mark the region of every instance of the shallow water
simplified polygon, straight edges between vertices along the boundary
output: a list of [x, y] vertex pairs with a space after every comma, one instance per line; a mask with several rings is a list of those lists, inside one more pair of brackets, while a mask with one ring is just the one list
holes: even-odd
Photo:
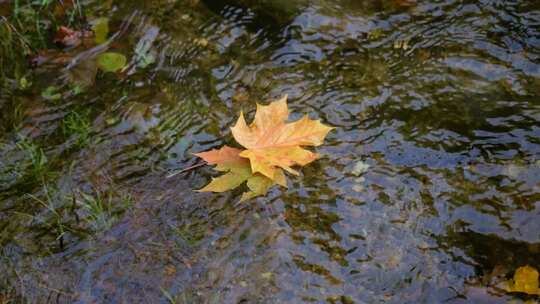
[[[75, 95], [66, 83], [67, 75], [93, 54], [91, 50], [64, 64], [41, 66], [32, 70], [30, 88], [0, 93], [0, 254], [0, 286], [17, 301], [35, 303], [491, 303], [523, 302], [527, 296], [505, 293], [500, 284], [523, 264], [540, 268], [540, 62], [540, 5], [534, 1], [359, 1], [346, 0], [186, 1], [133, 1], [111, 4], [84, 2], [93, 18], [109, 16], [115, 36], [112, 48], [127, 55], [135, 67], [123, 75], [99, 73], [93, 87]], [[287, 93], [294, 118], [307, 114], [337, 128], [317, 150], [324, 158], [302, 169], [302, 177], [288, 176], [289, 189], [274, 187], [268, 195], [239, 205], [241, 191], [219, 194], [193, 192], [207, 183], [213, 173], [207, 166], [167, 178], [172, 171], [198, 164], [193, 153], [233, 143], [230, 129], [241, 110], [253, 116], [256, 102], [268, 102]], [[145, 67], [136, 66], [137, 53], [145, 42], [157, 60]], [[69, 116], [79, 115], [88, 132], [70, 131]], [[89, 211], [89, 200], [98, 197], [107, 205], [99, 212]], [[60, 100], [42, 94], [46, 87], [59, 86]]]

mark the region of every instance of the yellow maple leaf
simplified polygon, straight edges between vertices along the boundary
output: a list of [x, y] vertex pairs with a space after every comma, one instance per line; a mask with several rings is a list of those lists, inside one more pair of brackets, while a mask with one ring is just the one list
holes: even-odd
[[519, 292], [526, 293], [532, 295], [540, 295], [539, 282], [539, 275], [538, 271], [534, 268], [530, 266], [524, 266], [518, 268], [515, 273], [513, 280], [507, 282], [506, 290], [509, 292]]
[[322, 124], [319, 120], [311, 120], [306, 116], [298, 121], [287, 123], [289, 113], [287, 103], [287, 96], [286, 96], [266, 106], [258, 104], [253, 123], [248, 126], [242, 112], [235, 126], [231, 128], [232, 133], [237, 142], [245, 148], [239, 155], [250, 160], [252, 173], [259, 173], [276, 182], [281, 184], [282, 169], [298, 176], [298, 172], [290, 167], [297, 165], [303, 166], [319, 158], [318, 154], [306, 150], [301, 146], [318, 146], [322, 144], [327, 133], [334, 128]]
[[[195, 155], [203, 159], [209, 164], [216, 165], [215, 170], [226, 173], [214, 179], [206, 186], [198, 191], [203, 192], [224, 192], [235, 188], [246, 182], [250, 191], [243, 193], [240, 202], [260, 195], [264, 195], [275, 182], [261, 175], [252, 173], [249, 161], [245, 158], [239, 156], [242, 150], [226, 146], [222, 148], [196, 154]], [[285, 183], [285, 176], [281, 175], [278, 179], [280, 182]]]

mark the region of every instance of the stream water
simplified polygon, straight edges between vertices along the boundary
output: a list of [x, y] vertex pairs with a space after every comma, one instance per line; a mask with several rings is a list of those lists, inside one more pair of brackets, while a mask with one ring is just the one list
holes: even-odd
[[[89, 58], [93, 51], [82, 51], [65, 63], [38, 65], [27, 76], [25, 88], [0, 92], [0, 303], [11, 298], [15, 303], [519, 303], [535, 298], [505, 291], [501, 284], [521, 265], [540, 266], [540, 1], [465, 0], [415, 1], [295, 0], [157, 1], [80, 1], [89, 18], [109, 17], [111, 30], [111, 48], [126, 55], [132, 68], [121, 74], [98, 72], [88, 89], [76, 93], [67, 83], [71, 74]], [[230, 131], [241, 110], [252, 118], [256, 102], [265, 103], [288, 93], [293, 120], [305, 115], [336, 127], [317, 151], [323, 158], [301, 169], [301, 176], [288, 175], [289, 188], [275, 187], [266, 196], [238, 204], [241, 189], [220, 194], [196, 192], [214, 176], [210, 167], [201, 167], [168, 177], [171, 172], [198, 164], [194, 153], [234, 143]]]

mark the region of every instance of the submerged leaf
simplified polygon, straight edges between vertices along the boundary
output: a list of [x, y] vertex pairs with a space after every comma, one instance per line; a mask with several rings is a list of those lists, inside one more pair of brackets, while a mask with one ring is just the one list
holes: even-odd
[[394, 4], [399, 7], [411, 7], [416, 5], [417, 3], [417, 1], [415, 0], [394, 0]]
[[539, 275], [538, 271], [534, 268], [530, 266], [524, 266], [518, 268], [515, 273], [513, 279], [507, 283], [507, 292], [517, 292], [526, 293], [532, 295], [540, 295], [539, 282]]
[[98, 67], [105, 72], [116, 72], [120, 70], [125, 66], [127, 61], [125, 56], [119, 53], [111, 52], [107, 52], [100, 55], [97, 60]]
[[96, 45], [97, 44], [102, 44], [106, 42], [109, 31], [109, 19], [105, 17], [104, 17], [96, 19], [92, 23], [92, 29], [94, 33], [94, 37]]
[[94, 85], [97, 73], [98, 68], [96, 62], [93, 60], [84, 60], [79, 63], [67, 71], [67, 75], [69, 80], [72, 84], [76, 85], [82, 88], [90, 87]]

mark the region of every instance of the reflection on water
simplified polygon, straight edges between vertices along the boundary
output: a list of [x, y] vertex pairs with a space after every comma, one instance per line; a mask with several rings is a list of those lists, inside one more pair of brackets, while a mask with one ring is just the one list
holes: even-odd
[[[99, 74], [92, 88], [80, 94], [68, 93], [64, 65], [35, 68], [32, 73], [32, 86], [24, 91], [6, 91], [1, 95], [0, 196], [0, 270], [9, 275], [0, 280], [0, 286], [32, 302], [91, 303], [323, 303], [504, 303], [526, 299], [504, 293], [497, 284], [525, 263], [539, 268], [540, 130], [540, 5], [532, 1], [319, 1], [196, 1], [132, 1], [112, 4], [115, 9], [107, 10], [92, 2], [87, 6], [110, 19], [118, 34], [112, 45], [132, 59], [133, 66], [126, 75]], [[266, 101], [288, 93], [294, 118], [306, 114], [337, 127], [319, 151], [325, 157], [302, 170], [303, 177], [289, 177], [289, 189], [278, 188], [250, 203], [237, 205], [241, 191], [221, 194], [193, 193], [209, 180], [211, 172], [205, 167], [166, 179], [169, 171], [196, 164], [193, 153], [232, 142], [229, 129], [241, 109], [253, 115], [256, 101]], [[42, 97], [42, 91], [50, 85], [58, 86], [63, 99], [55, 102]], [[93, 209], [80, 193], [102, 198], [104, 209]], [[147, 66], [137, 66], [137, 59], [150, 54], [157, 59]], [[366, 172], [354, 172], [358, 162], [370, 165]], [[106, 219], [110, 226], [95, 226], [98, 219]], [[65, 119], [81, 112], [80, 122]], [[81, 145], [81, 133], [89, 136]]]

